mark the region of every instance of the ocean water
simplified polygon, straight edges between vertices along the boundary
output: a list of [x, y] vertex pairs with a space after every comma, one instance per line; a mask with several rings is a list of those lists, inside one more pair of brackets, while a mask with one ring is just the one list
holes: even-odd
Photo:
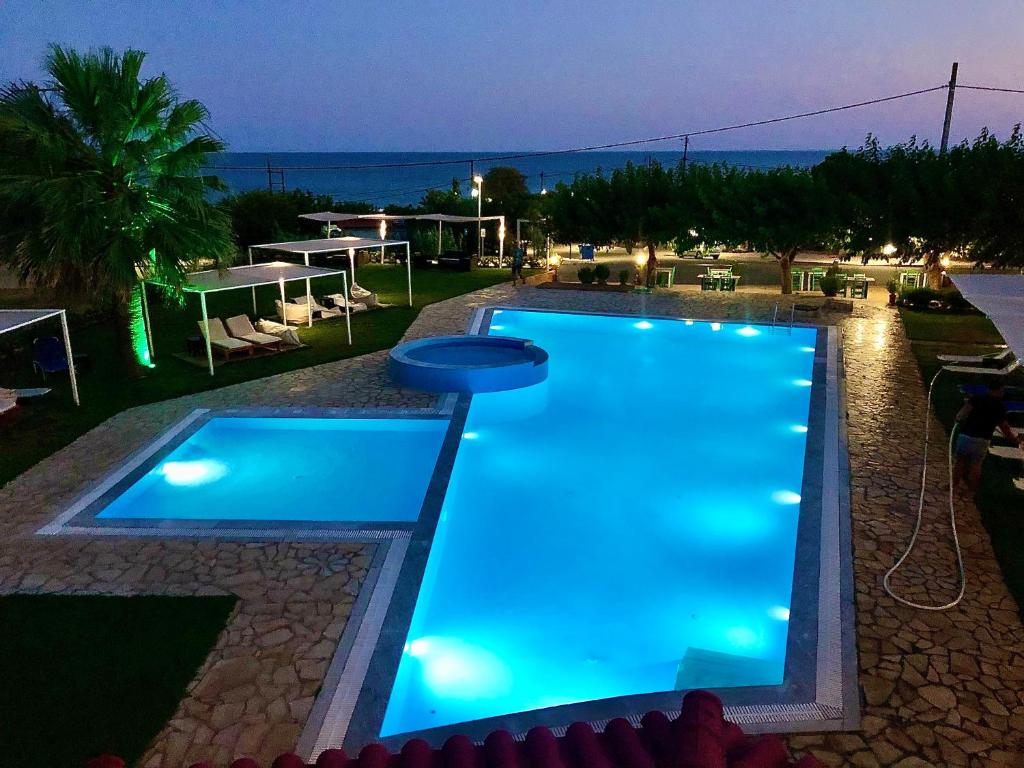
[[473, 397], [381, 731], [386, 736], [552, 706], [625, 695], [685, 689], [780, 684], [784, 671], [816, 330], [794, 327], [791, 335], [766, 326], [506, 310], [493, 316], [490, 332], [532, 339], [550, 354], [548, 380], [530, 388]]
[[[476, 152], [389, 153], [223, 153], [212, 157], [210, 164], [233, 192], [268, 188], [267, 161], [276, 169], [283, 169], [285, 189], [302, 189], [333, 196], [336, 200], [365, 201], [381, 206], [391, 203], [415, 204], [429, 188], [449, 188], [453, 178], [461, 179], [464, 192], [468, 192], [472, 157], [518, 154], [514, 151], [482, 151]], [[628, 162], [639, 164], [654, 159], [665, 165], [678, 163], [683, 152], [635, 152], [591, 152], [541, 157], [531, 157], [477, 163], [473, 170], [484, 173], [493, 165], [512, 165], [526, 175], [529, 188], [537, 192], [560, 181], [570, 181], [574, 174], [602, 169], [607, 171], [624, 166]], [[809, 168], [829, 154], [826, 150], [814, 151], [757, 150], [753, 151], [689, 151], [687, 160], [697, 163], [725, 163], [746, 168], [768, 168], [788, 165]], [[438, 162], [445, 164], [394, 167], [401, 164]], [[271, 179], [279, 186], [281, 178], [275, 173]]]

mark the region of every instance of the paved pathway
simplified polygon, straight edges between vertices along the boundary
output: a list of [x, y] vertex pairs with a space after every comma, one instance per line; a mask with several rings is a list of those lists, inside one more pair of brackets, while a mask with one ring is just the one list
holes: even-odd
[[[31, 532], [55, 516], [88, 485], [193, 408], [254, 405], [425, 406], [432, 399], [389, 384], [383, 352], [131, 410], [118, 415], [0, 489], [0, 591], [141, 594], [238, 594], [240, 605], [176, 714], [142, 760], [149, 768], [171, 768], [203, 757], [221, 764], [245, 752], [265, 762], [292, 745], [302, 727], [375, 548], [371, 545], [216, 540], [41, 538]], [[847, 380], [860, 680], [866, 702], [861, 733], [790, 736], [795, 752], [813, 751], [829, 765], [940, 766], [1024, 765], [1024, 632], [1016, 606], [1003, 583], [974, 505], [960, 507], [960, 527], [970, 582], [965, 601], [954, 611], [932, 614], [899, 607], [881, 591], [880, 578], [910, 533], [916, 500], [924, 406], [923, 388], [896, 313], [873, 302], [856, 302], [853, 314], [829, 314], [818, 319], [842, 327]], [[793, 299], [760, 289], [722, 295], [684, 289], [643, 296], [506, 287], [498, 286], [427, 307], [409, 331], [409, 337], [462, 331], [475, 307], [495, 303], [728, 319], [768, 320], [777, 302], [786, 319]], [[943, 515], [943, 452], [936, 451], [922, 548], [898, 579], [898, 585], [917, 599], [945, 600], [955, 593], [955, 570]]]

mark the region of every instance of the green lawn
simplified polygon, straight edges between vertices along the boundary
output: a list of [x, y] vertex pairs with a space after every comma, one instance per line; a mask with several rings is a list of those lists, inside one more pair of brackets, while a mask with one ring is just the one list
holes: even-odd
[[0, 750], [5, 768], [77, 767], [100, 752], [118, 754], [131, 766], [172, 716], [187, 687], [215, 643], [237, 600], [233, 597], [129, 597], [14, 595], [0, 598]]
[[[87, 353], [91, 363], [79, 376], [82, 407], [74, 408], [65, 377], [51, 377], [52, 394], [26, 402], [0, 422], [4, 450], [0, 451], [0, 486], [114, 414], [131, 407], [389, 348], [397, 342], [423, 306], [510, 279], [510, 270], [489, 269], [464, 272], [413, 271], [414, 307], [407, 306], [406, 269], [395, 266], [368, 265], [357, 269], [359, 284], [377, 292], [381, 300], [395, 307], [352, 315], [353, 345], [347, 345], [344, 319], [319, 322], [311, 328], [299, 327], [298, 334], [307, 347], [298, 350], [219, 366], [213, 378], [206, 369], [175, 358], [172, 353], [184, 351], [184, 338], [197, 333], [198, 299], [192, 295], [184, 308], [160, 300], [158, 293], [150, 290], [156, 366], [140, 379], [125, 378], [114, 352], [114, 331], [100, 322], [87, 323], [74, 316], [69, 319], [75, 354]], [[3, 337], [5, 342], [16, 344], [20, 350], [3, 361], [4, 373], [0, 385], [11, 387], [43, 386], [40, 378], [31, 371], [31, 339], [39, 335], [59, 334], [59, 324], [52, 320], [49, 327], [39, 324]], [[251, 292], [245, 289], [208, 295], [209, 315], [223, 318], [240, 313], [252, 314]], [[267, 318], [275, 313], [274, 300], [280, 293], [275, 285], [257, 291], [258, 309]], [[314, 296], [341, 291], [341, 278], [324, 278], [313, 282]], [[287, 286], [288, 296], [300, 295], [304, 289], [298, 283]]]
[[[912, 341], [991, 345], [1003, 343], [1001, 338], [990, 320], [985, 315], [974, 313], [946, 313], [910, 310], [903, 307], [900, 311], [907, 337]], [[974, 354], [972, 350], [962, 354]], [[980, 354], [989, 350], [980, 350]]]
[[[976, 500], [984, 524], [988, 532], [1005, 581], [1020, 606], [1024, 605], [1024, 493], [1013, 486], [1012, 480], [1024, 474], [1020, 461], [990, 457], [985, 462], [982, 485]], [[968, 354], [990, 350], [972, 345], [1001, 343], [1001, 339], [989, 321], [982, 316], [909, 311], [904, 309], [901, 313], [915, 357], [925, 383], [929, 382], [940, 366], [935, 355], [943, 353]], [[937, 415], [949, 434], [955, 415], [964, 402], [958, 386], [969, 379], [962, 375], [944, 374], [938, 378], [934, 392], [934, 406]], [[1019, 371], [1011, 375], [1008, 384], [1024, 387], [1024, 374]], [[980, 383], [985, 383], [985, 377], [975, 377]]]

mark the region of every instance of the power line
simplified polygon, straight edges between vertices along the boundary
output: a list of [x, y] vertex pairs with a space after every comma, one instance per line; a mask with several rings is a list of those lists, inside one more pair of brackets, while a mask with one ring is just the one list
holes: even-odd
[[1018, 89], [988, 86], [966, 85], [958, 84], [956, 89], [964, 89], [984, 91], [1020, 94], [1024, 94], [1024, 89]]
[[[949, 85], [943, 84], [938, 86], [847, 104], [777, 117], [705, 129], [696, 131], [692, 130], [668, 135], [555, 150], [528, 152], [454, 159], [344, 165], [286, 166], [286, 171], [326, 171], [379, 169], [451, 165], [553, 156], [678, 140], [688, 136], [708, 135], [834, 113], [907, 98], [946, 89]], [[209, 167], [221, 170], [266, 170], [260, 167], [219, 165]]]

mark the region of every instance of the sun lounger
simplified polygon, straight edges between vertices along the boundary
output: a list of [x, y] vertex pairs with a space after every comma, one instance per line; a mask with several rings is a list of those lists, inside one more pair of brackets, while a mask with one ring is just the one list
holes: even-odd
[[225, 322], [226, 328], [232, 337], [248, 342], [258, 347], [277, 351], [281, 348], [282, 341], [279, 337], [256, 331], [246, 314], [228, 318]]
[[[984, 395], [988, 393], [990, 389], [990, 385], [984, 384], [962, 384], [959, 388], [961, 392], [966, 395]], [[1013, 397], [1024, 396], [1024, 388], [1009, 386], [1005, 388], [1005, 395]]]
[[1008, 446], [989, 446], [989, 453], [994, 456], [1001, 458], [1024, 460], [1024, 450], [1018, 447]]
[[970, 374], [1004, 376], [1009, 374], [1018, 369], [1021, 364], [1019, 360], [1015, 360], [1000, 368], [989, 368], [981, 366], [975, 366], [947, 365], [942, 369], [951, 372]]
[[949, 355], [941, 354], [936, 356], [939, 361], [958, 364], [983, 364], [987, 362], [1001, 362], [1011, 354], [1010, 348], [1003, 348], [1001, 351], [983, 355]]
[[[209, 326], [209, 340], [211, 348], [220, 352], [226, 360], [230, 359], [231, 355], [242, 352], [251, 355], [255, 348], [253, 344], [230, 336], [227, 332], [220, 318], [210, 318], [208, 322]], [[198, 321], [197, 324], [203, 337], [207, 336], [203, 321]]]
[[[346, 300], [342, 293], [328, 295], [324, 297], [325, 301], [329, 301], [334, 304], [334, 308], [339, 309], [343, 314]], [[368, 309], [367, 304], [353, 300], [349, 302], [350, 312], [354, 313], [364, 311]]]

